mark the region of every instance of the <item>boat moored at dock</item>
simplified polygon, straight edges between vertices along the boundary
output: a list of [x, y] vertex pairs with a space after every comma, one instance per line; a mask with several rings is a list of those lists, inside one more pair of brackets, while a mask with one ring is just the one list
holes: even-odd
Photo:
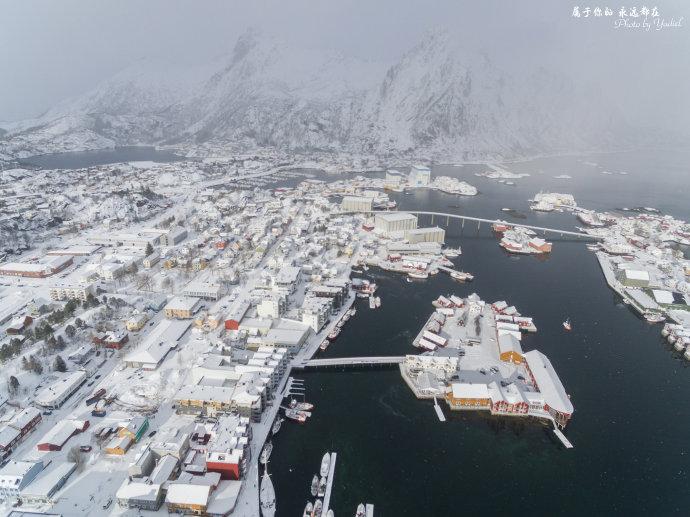
[[324, 477], [328, 476], [330, 465], [330, 455], [327, 451], [322, 458], [322, 460], [320, 468], [320, 474], [323, 478]]

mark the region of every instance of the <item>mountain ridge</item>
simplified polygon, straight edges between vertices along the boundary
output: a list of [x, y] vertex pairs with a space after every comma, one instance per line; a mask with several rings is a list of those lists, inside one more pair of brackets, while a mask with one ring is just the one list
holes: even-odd
[[179, 143], [231, 143], [241, 148], [272, 147], [297, 153], [340, 152], [406, 157], [419, 156], [455, 160], [522, 157], [537, 154], [602, 150], [630, 145], [636, 137], [621, 113], [610, 106], [601, 95], [591, 95], [565, 74], [541, 68], [516, 75], [499, 70], [485, 54], [469, 53], [453, 44], [446, 33], [431, 33], [392, 63], [369, 62], [330, 52], [294, 50], [252, 31], [240, 36], [227, 59], [193, 67], [159, 67], [142, 62], [118, 74], [83, 95], [59, 104], [37, 119], [6, 126], [7, 133], [0, 139], [0, 153], [6, 156], [143, 144], [160, 145]]

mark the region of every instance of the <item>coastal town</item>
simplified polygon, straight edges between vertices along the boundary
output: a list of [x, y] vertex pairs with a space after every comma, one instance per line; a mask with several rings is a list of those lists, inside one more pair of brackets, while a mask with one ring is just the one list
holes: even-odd
[[[356, 172], [323, 179], [309, 169], [273, 165], [259, 156], [240, 156], [233, 159], [107, 165], [62, 171], [59, 181], [50, 181], [53, 171], [5, 170], [0, 173], [3, 210], [0, 274], [0, 358], [7, 381], [0, 390], [0, 496], [6, 508], [20, 505], [49, 515], [186, 513], [201, 515], [273, 516], [278, 505], [269, 470], [271, 439], [283, 425], [306, 423], [317, 409], [305, 399], [304, 385], [293, 375], [337, 342], [341, 329], [357, 319], [357, 311], [376, 310], [386, 299], [368, 270], [403, 275], [410, 285], [442, 273], [461, 283], [473, 281], [475, 275], [456, 266], [463, 249], [447, 246], [443, 225], [422, 226], [422, 217], [399, 209], [390, 194], [429, 189], [453, 196], [477, 196], [477, 188], [450, 176], [433, 176], [428, 166], [391, 169], [374, 177]], [[419, 399], [433, 399], [440, 420], [446, 418], [439, 401], [452, 411], [482, 410], [496, 417], [531, 417], [550, 425], [565, 448], [573, 447], [563, 433], [575, 410], [551, 360], [537, 350], [523, 351], [522, 334], [538, 330], [534, 322], [504, 301], [484, 302], [478, 293], [460, 297], [450, 292], [434, 300], [434, 310], [411, 344], [421, 353], [404, 355], [398, 363], [402, 379]], [[571, 211], [583, 226], [577, 230], [597, 256], [608, 284], [650, 323], [670, 319], [663, 331], [681, 352], [690, 344], [689, 287], [690, 264], [671, 244], [690, 242], [689, 225], [646, 209], [626, 214], [598, 213], [579, 208], [571, 195], [539, 192], [531, 201], [533, 211]], [[491, 227], [507, 253], [549, 255], [553, 245], [527, 226], [496, 219]], [[334, 515], [328, 501], [334, 478], [325, 466], [304, 515]], [[373, 517], [373, 503], [340, 510], [340, 514]], [[487, 177], [510, 178], [498, 168]]]

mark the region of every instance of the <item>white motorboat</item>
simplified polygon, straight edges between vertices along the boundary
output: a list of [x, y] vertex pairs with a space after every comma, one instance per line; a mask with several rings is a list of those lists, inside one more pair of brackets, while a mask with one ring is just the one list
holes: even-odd
[[356, 512], [355, 517], [364, 517], [366, 513], [366, 509], [364, 504], [362, 503], [360, 503], [357, 508]]
[[273, 446], [271, 441], [270, 443], [270, 441], [265, 444], [263, 449], [260, 455], [260, 459], [259, 460], [261, 464], [265, 465], [268, 461], [270, 457], [272, 450]]
[[324, 477], [328, 476], [330, 467], [330, 455], [327, 451], [323, 456], [320, 468], [320, 475]]
[[313, 505], [311, 502], [307, 502], [303, 515], [303, 517], [311, 517], [313, 510]]
[[283, 420], [281, 417], [278, 417], [275, 421], [272, 427], [272, 434], [276, 435], [279, 430], [280, 430]]
[[273, 484], [269, 474], [265, 470], [261, 480], [260, 491], [260, 501], [261, 513], [263, 517], [274, 517], [276, 509], [276, 503], [275, 492]]

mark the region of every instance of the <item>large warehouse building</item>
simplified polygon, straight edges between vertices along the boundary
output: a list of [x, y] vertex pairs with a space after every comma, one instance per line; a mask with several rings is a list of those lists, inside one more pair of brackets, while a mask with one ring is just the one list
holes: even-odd
[[375, 231], [376, 231], [388, 237], [394, 237], [403, 236], [406, 231], [417, 229], [417, 217], [412, 214], [401, 212], [384, 212], [375, 214]]

